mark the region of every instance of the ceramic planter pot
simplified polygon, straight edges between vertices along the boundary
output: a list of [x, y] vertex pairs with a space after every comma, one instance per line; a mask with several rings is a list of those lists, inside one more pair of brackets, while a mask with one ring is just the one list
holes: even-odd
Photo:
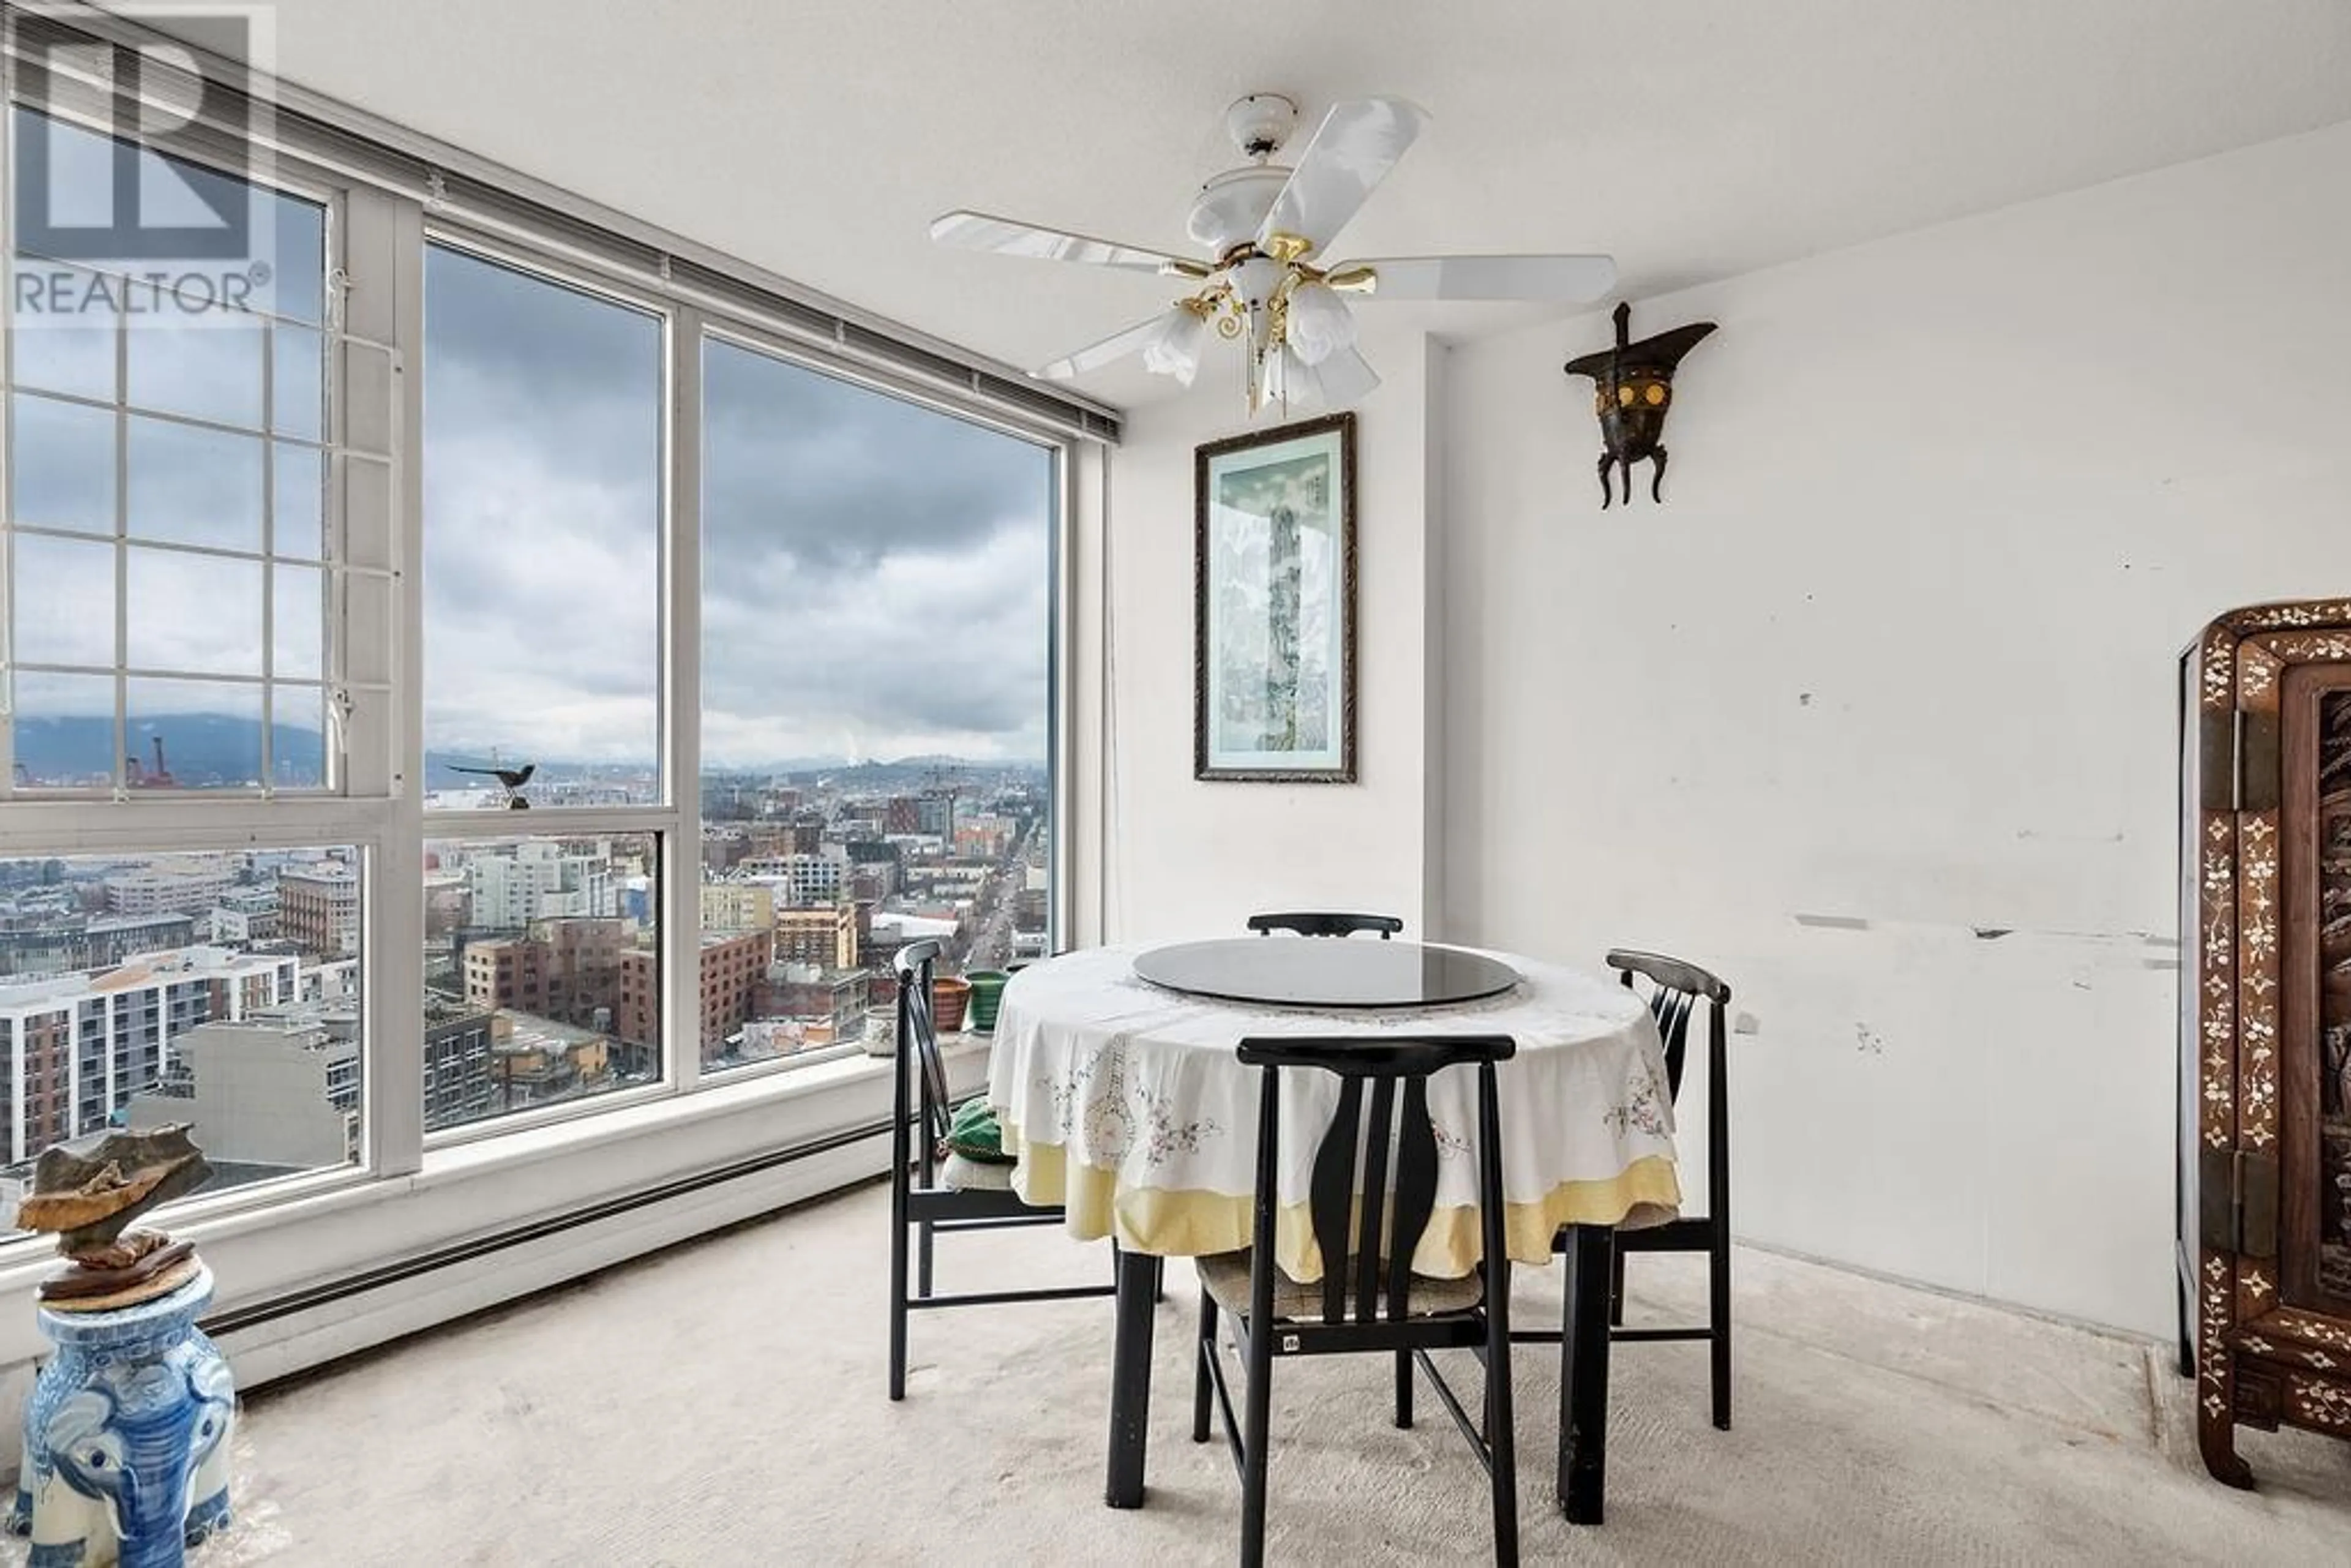
[[972, 985], [967, 980], [957, 977], [935, 976], [931, 983], [935, 1028], [941, 1034], [958, 1032], [964, 1029], [967, 1007], [972, 993]]
[[969, 1025], [972, 1031], [983, 1035], [992, 1034], [995, 1030], [1001, 994], [1010, 977], [1008, 973], [999, 970], [975, 970], [964, 977], [970, 987]]

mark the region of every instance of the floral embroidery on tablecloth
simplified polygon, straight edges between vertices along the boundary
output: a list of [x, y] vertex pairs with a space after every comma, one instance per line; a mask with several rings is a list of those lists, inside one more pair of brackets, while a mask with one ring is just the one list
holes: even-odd
[[1457, 1133], [1438, 1123], [1432, 1117], [1430, 1121], [1431, 1131], [1440, 1160], [1466, 1157], [1471, 1154], [1472, 1146], [1468, 1137]]
[[1177, 1121], [1172, 1096], [1146, 1092], [1130, 1081], [1125, 1040], [1114, 1039], [1075, 1063], [1066, 1081], [1041, 1075], [1035, 1082], [1052, 1101], [1052, 1117], [1065, 1145], [1077, 1141], [1089, 1163], [1105, 1166], [1121, 1163], [1137, 1152], [1145, 1165], [1163, 1166], [1179, 1155], [1197, 1155], [1204, 1140], [1225, 1131], [1213, 1117]]
[[1645, 1060], [1637, 1066], [1637, 1075], [1628, 1084], [1629, 1096], [1625, 1103], [1604, 1112], [1603, 1120], [1621, 1139], [1629, 1130], [1657, 1137], [1669, 1135], [1665, 1113], [1666, 1087], [1659, 1082], [1654, 1068]]
[[1143, 1103], [1148, 1134], [1142, 1152], [1146, 1164], [1156, 1166], [1165, 1164], [1176, 1155], [1196, 1155], [1204, 1140], [1217, 1135], [1224, 1130], [1212, 1117], [1177, 1123], [1172, 1111], [1172, 1097], [1165, 1095], [1143, 1095]]

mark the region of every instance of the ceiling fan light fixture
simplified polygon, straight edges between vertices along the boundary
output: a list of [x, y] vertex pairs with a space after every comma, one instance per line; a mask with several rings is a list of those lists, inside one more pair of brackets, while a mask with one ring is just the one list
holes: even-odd
[[1315, 266], [1308, 259], [1332, 253], [1363, 205], [1419, 136], [1427, 112], [1400, 97], [1371, 97], [1333, 102], [1290, 168], [1270, 162], [1295, 126], [1297, 105], [1280, 94], [1255, 94], [1228, 110], [1227, 125], [1249, 162], [1208, 178], [1191, 204], [1186, 228], [1199, 255], [1189, 256], [965, 210], [944, 214], [930, 228], [935, 242], [959, 248], [1181, 277], [1198, 293], [1040, 369], [1040, 377], [1064, 382], [1139, 355], [1150, 371], [1193, 384], [1210, 336], [1235, 345], [1249, 413], [1271, 405], [1344, 407], [1374, 390], [1380, 380], [1358, 350], [1359, 332], [1347, 295], [1408, 301], [1530, 300], [1569, 304], [1600, 298], [1614, 281], [1614, 263], [1604, 256], [1514, 255], [1371, 257], [1335, 266]]
[[1230, 281], [1233, 291], [1248, 308], [1254, 311], [1261, 308], [1270, 300], [1288, 274], [1284, 265], [1264, 256], [1252, 256], [1230, 268]]
[[1285, 413], [1293, 408], [1315, 406], [1320, 397], [1319, 379], [1311, 366], [1289, 345], [1276, 345], [1262, 360], [1258, 413], [1270, 408]]
[[1286, 304], [1285, 339], [1308, 366], [1319, 365], [1337, 350], [1353, 347], [1357, 334], [1354, 319], [1345, 302], [1326, 284], [1307, 281], [1291, 291]]
[[1178, 302], [1159, 319], [1155, 331], [1143, 345], [1144, 364], [1148, 372], [1174, 376], [1182, 386], [1189, 387], [1196, 375], [1208, 330], [1207, 315], [1192, 301]]

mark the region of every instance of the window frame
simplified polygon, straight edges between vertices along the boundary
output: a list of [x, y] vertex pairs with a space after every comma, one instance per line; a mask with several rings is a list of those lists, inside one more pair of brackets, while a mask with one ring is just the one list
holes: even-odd
[[[323, 546], [317, 565], [329, 595], [319, 680], [290, 683], [322, 694], [326, 781], [317, 788], [281, 789], [266, 776], [257, 787], [193, 790], [171, 800], [112, 789], [35, 788], [20, 792], [13, 780], [13, 725], [0, 722], [0, 803], [18, 812], [134, 803], [142, 812], [166, 807], [223, 811], [281, 803], [387, 800], [393, 790], [378, 759], [391, 755], [390, 715], [394, 685], [389, 668], [354, 674], [351, 658], [364, 641], [354, 632], [354, 578], [373, 583], [378, 615], [390, 613], [397, 592], [396, 539], [406, 531], [397, 478], [400, 450], [409, 444], [396, 393], [409, 358], [391, 333], [376, 336], [354, 329], [348, 280], [356, 274], [394, 271], [397, 256], [380, 248], [385, 197], [279, 149], [263, 172], [240, 166], [244, 145], [199, 122], [187, 131], [193, 145], [171, 148], [172, 157], [320, 207], [324, 268], [321, 321], [315, 324], [325, 350], [319, 432], [312, 445], [321, 456]], [[62, 99], [33, 102], [13, 76], [0, 95], [0, 277], [13, 279], [15, 265], [14, 116], [20, 110], [110, 138], [104, 98], [83, 84], [55, 77]], [[22, 391], [63, 405], [108, 409], [118, 423], [114, 449], [117, 524], [127, 503], [123, 418], [154, 418], [180, 427], [231, 431], [273, 444], [280, 434], [138, 407], [131, 400], [118, 361], [115, 393], [108, 403], [37, 387]], [[382, 516], [354, 524], [352, 465], [381, 466], [384, 473]], [[274, 617], [276, 554], [256, 557], [182, 545], [173, 553], [270, 560], [264, 578], [263, 636], [269, 637]], [[6, 511], [13, 470], [13, 420], [0, 408], [0, 515]], [[0, 397], [16, 393], [14, 333], [0, 329]], [[379, 392], [361, 394], [355, 361], [380, 355], [385, 369]], [[73, 536], [117, 548], [120, 574], [122, 547], [153, 542], [122, 531]], [[9, 591], [15, 528], [0, 530], [0, 594]], [[117, 694], [115, 751], [124, 749], [127, 693]], [[187, 672], [135, 672], [118, 663], [117, 681]], [[117, 623], [131, 613], [118, 580]], [[280, 684], [273, 672], [253, 684], [264, 691]], [[8, 692], [0, 688], [0, 719], [9, 715]], [[14, 664], [0, 662], [0, 677], [13, 682]], [[37, 526], [34, 538], [68, 537]], [[358, 256], [363, 236], [378, 253]]]
[[[326, 523], [344, 570], [381, 586], [363, 616], [336, 592], [325, 688], [347, 687], [355, 706], [329, 744], [332, 790], [26, 795], [0, 812], [0, 856], [354, 846], [360, 855], [361, 1134], [360, 1160], [173, 1204], [173, 1221], [242, 1229], [405, 1189], [443, 1166], [471, 1169], [497, 1151], [456, 1148], [509, 1138], [514, 1159], [545, 1160], [550, 1149], [641, 1135], [643, 1112], [710, 1088], [709, 1116], [736, 1116], [742, 1105], [833, 1092], [842, 1075], [886, 1077], [887, 1061], [859, 1062], [853, 1043], [702, 1074], [698, 984], [700, 925], [702, 362], [706, 342], [723, 342], [1041, 446], [1050, 456], [1047, 712], [1049, 948], [1063, 943], [1076, 904], [1076, 800], [1074, 485], [1119, 432], [1114, 410], [1056, 392], [1008, 402], [987, 381], [1030, 392], [1019, 372], [844, 306], [726, 256], [336, 103], [235, 70], [259, 98], [297, 107], [247, 138], [198, 122], [169, 152], [324, 208], [328, 367], [320, 447], [329, 452]], [[526, 826], [496, 812], [425, 812], [423, 806], [423, 288], [425, 256], [437, 244], [653, 315], [664, 330], [658, 701], [662, 800], [641, 808], [539, 808]], [[660, 869], [661, 1081], [424, 1132], [423, 846], [427, 841], [607, 832], [652, 833]], [[110, 92], [53, 75], [38, 101], [26, 89], [11, 35], [0, 109], [23, 108], [111, 135]], [[13, 256], [13, 135], [0, 112], [0, 250]], [[106, 43], [153, 42], [152, 30], [96, 12], [72, 25]], [[381, 465], [381, 509], [356, 514], [351, 464]], [[0, 1241], [0, 1275], [39, 1260], [45, 1240]], [[361, 352], [383, 357], [383, 386], [360, 397], [352, 360]], [[267, 155], [266, 170], [246, 171], [255, 148]], [[147, 94], [169, 102], [168, 81]]]

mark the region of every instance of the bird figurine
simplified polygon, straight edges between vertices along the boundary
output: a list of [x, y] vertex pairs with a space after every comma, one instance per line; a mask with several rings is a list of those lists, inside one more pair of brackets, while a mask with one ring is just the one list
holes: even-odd
[[476, 768], [450, 765], [448, 770], [457, 773], [496, 778], [507, 792], [507, 807], [511, 810], [527, 810], [530, 802], [519, 792], [535, 774], [536, 763], [528, 763], [517, 768]]
[[1610, 472], [1612, 465], [1623, 466], [1625, 498], [1629, 506], [1632, 496], [1632, 465], [1645, 458], [1653, 461], [1652, 502], [1661, 502], [1661, 486], [1669, 455], [1659, 439], [1671, 398], [1671, 383], [1678, 361], [1718, 328], [1716, 322], [1694, 322], [1635, 342], [1628, 342], [1629, 304], [1620, 301], [1614, 312], [1615, 342], [1612, 348], [1571, 360], [1562, 368], [1567, 374], [1590, 376], [1595, 382], [1595, 409], [1602, 429], [1604, 447], [1598, 465], [1605, 510], [1614, 498]]

